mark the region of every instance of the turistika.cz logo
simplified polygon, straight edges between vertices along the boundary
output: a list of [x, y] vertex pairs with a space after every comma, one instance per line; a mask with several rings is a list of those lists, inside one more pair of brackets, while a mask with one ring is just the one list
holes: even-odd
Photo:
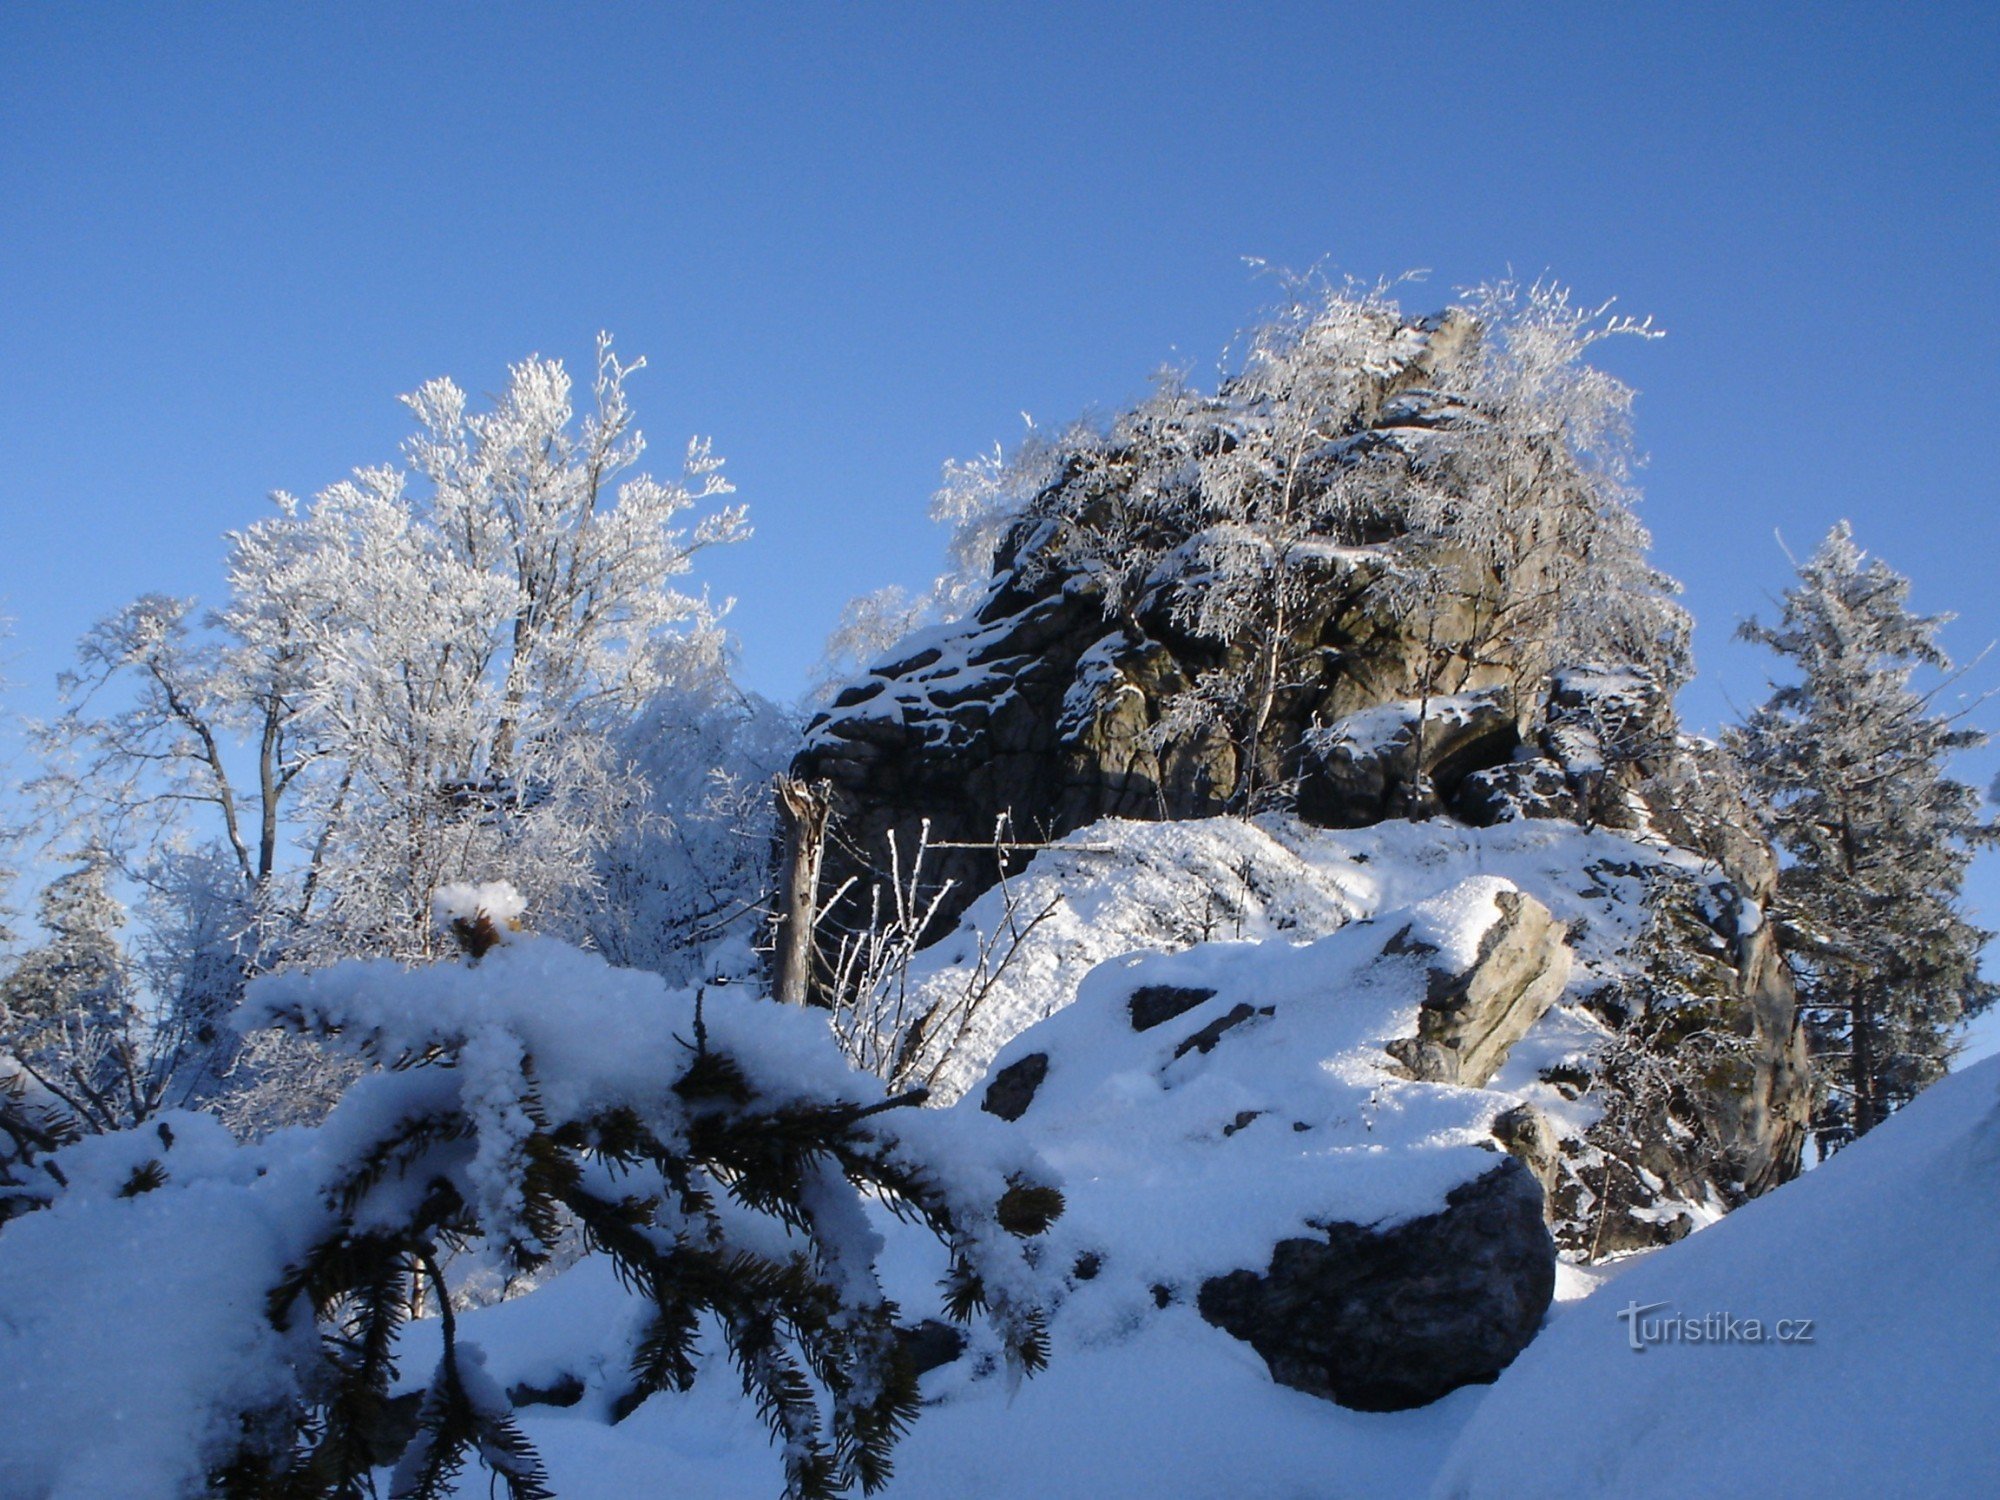
[[1715, 1311], [1699, 1317], [1663, 1312], [1671, 1303], [1638, 1304], [1635, 1300], [1614, 1315], [1626, 1325], [1629, 1348], [1638, 1354], [1655, 1345], [1752, 1344], [1813, 1344], [1815, 1319], [1789, 1318], [1770, 1321]]

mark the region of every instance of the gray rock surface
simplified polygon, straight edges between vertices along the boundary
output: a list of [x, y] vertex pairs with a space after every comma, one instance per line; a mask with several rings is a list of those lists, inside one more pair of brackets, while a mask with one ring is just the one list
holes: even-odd
[[[1571, 959], [1562, 927], [1539, 901], [1516, 891], [1501, 891], [1494, 896], [1501, 915], [1486, 932], [1476, 962], [1461, 974], [1436, 965], [1427, 969], [1428, 993], [1419, 1011], [1417, 1036], [1392, 1044], [1390, 1050], [1419, 1080], [1484, 1087], [1514, 1046], [1562, 994], [1570, 977]], [[1388, 951], [1428, 953], [1400, 934]]]
[[1240, 1270], [1207, 1281], [1197, 1303], [1204, 1319], [1253, 1345], [1280, 1383], [1362, 1410], [1389, 1411], [1424, 1405], [1465, 1384], [1492, 1380], [1532, 1339], [1554, 1294], [1555, 1248], [1543, 1221], [1542, 1194], [1530, 1170], [1509, 1156], [1490, 1172], [1450, 1192], [1445, 1210], [1385, 1229], [1347, 1222], [1323, 1226], [1324, 1238], [1283, 1240], [1262, 1271]]

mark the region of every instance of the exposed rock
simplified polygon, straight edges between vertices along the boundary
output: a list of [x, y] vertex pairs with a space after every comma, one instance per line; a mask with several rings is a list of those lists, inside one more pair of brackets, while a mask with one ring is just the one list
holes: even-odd
[[935, 1319], [925, 1319], [913, 1325], [899, 1327], [896, 1331], [897, 1342], [916, 1377], [955, 1361], [966, 1348], [966, 1337], [959, 1328]]
[[1255, 1347], [1279, 1382], [1356, 1409], [1386, 1411], [1424, 1405], [1465, 1384], [1492, 1380], [1532, 1338], [1554, 1294], [1555, 1247], [1543, 1222], [1542, 1193], [1527, 1168], [1510, 1157], [1490, 1172], [1451, 1191], [1444, 1211], [1381, 1230], [1353, 1222], [1327, 1224], [1324, 1239], [1288, 1238], [1276, 1246], [1264, 1271], [1240, 1270], [1206, 1281], [1197, 1300], [1203, 1318]]
[[[1493, 896], [1501, 914], [1485, 933], [1476, 962], [1461, 974], [1435, 965], [1427, 970], [1429, 991], [1419, 1011], [1417, 1037], [1392, 1043], [1389, 1049], [1420, 1080], [1483, 1087], [1503, 1062], [1514, 1045], [1562, 994], [1572, 965], [1564, 930], [1541, 903], [1517, 891], [1501, 890]], [[1400, 933], [1389, 951], [1424, 951]]]
[[1161, 986], [1147, 986], [1134, 991], [1128, 1000], [1128, 1012], [1133, 1030], [1143, 1032], [1174, 1018], [1213, 997], [1215, 990], [1205, 988]]
[[1437, 810], [1439, 799], [1448, 800], [1470, 773], [1506, 759], [1519, 741], [1511, 690], [1503, 685], [1431, 700], [1398, 701], [1354, 713], [1309, 735], [1308, 767], [1299, 784], [1298, 806], [1301, 817], [1326, 826], [1365, 826], [1393, 816]]
[[1554, 1200], [1562, 1157], [1561, 1143], [1553, 1124], [1534, 1106], [1525, 1103], [1513, 1107], [1495, 1118], [1492, 1126], [1494, 1137], [1508, 1154], [1521, 1162], [1535, 1178], [1542, 1190], [1545, 1220], [1554, 1218]]
[[1471, 773], [1459, 784], [1452, 806], [1459, 817], [1475, 826], [1490, 826], [1523, 819], [1558, 819], [1582, 822], [1583, 809], [1561, 764], [1543, 756], [1532, 756]]
[[[1475, 826], [1550, 818], [1672, 842], [1718, 865], [1738, 894], [1708, 914], [1726, 954], [1710, 1023], [1746, 1044], [1729, 1068], [1686, 1079], [1694, 1110], [1726, 1144], [1726, 1174], [1693, 1159], [1675, 1132], [1622, 1144], [1659, 1189], [1588, 1185], [1575, 1158], [1558, 1188], [1567, 1215], [1594, 1214], [1593, 1244], [1613, 1217], [1640, 1240], [1671, 1232], [1672, 1206], [1758, 1193], [1795, 1173], [1812, 1091], [1789, 978], [1769, 930], [1734, 916], [1768, 900], [1776, 866], [1740, 803], [1698, 815], [1682, 792], [1702, 780], [1696, 748], [1678, 734], [1669, 684], [1618, 663], [1561, 666], [1530, 624], [1497, 628], [1503, 584], [1469, 555], [1441, 565], [1456, 571], [1417, 608], [1371, 532], [1304, 548], [1310, 577], [1287, 621], [1286, 672], [1252, 745], [1210, 725], [1162, 735], [1170, 704], [1210, 673], [1249, 665], [1249, 649], [1193, 635], [1171, 578], [1150, 575], [1139, 596], [1109, 607], [1097, 578], [1052, 558], [1053, 526], [1030, 505], [997, 549], [992, 587], [968, 619], [914, 635], [838, 696], [810, 728], [793, 774], [831, 784], [836, 832], [827, 850], [824, 889], [847, 890], [833, 923], [865, 923], [869, 891], [928, 838], [922, 891], [944, 935], [975, 899], [1026, 863], [1037, 846], [1105, 819], [1182, 820], [1246, 811], [1239, 787], [1289, 791], [1303, 820], [1339, 828], [1452, 812]], [[1415, 1034], [1393, 1048], [1412, 1078], [1480, 1086], [1562, 991], [1570, 961], [1546, 913], [1509, 912], [1471, 973], [1434, 979]], [[1356, 454], [1414, 453], [1453, 413], [1433, 388], [1441, 339], [1467, 336], [1448, 322], [1417, 324], [1330, 464]], [[1024, 1072], [988, 1084], [984, 1107], [1017, 1119], [1037, 1096], [1044, 1075]], [[1163, 1025], [1186, 997], [1132, 997], [1134, 1028]]]
[[537, 1405], [571, 1407], [581, 1401], [587, 1390], [583, 1379], [572, 1373], [565, 1372], [541, 1385], [523, 1382], [508, 1387], [507, 1398], [514, 1407]]
[[[1192, 1051], [1205, 1054], [1213, 1050], [1225, 1033], [1261, 1015], [1267, 1017], [1275, 1014], [1275, 1007], [1254, 1007], [1246, 1002], [1239, 1002], [1226, 1013], [1211, 1021], [1178, 1044], [1173, 1055], [1176, 1060]], [[1225, 1134], [1232, 1134], [1249, 1122], [1240, 1113], [1235, 1127], [1225, 1129]], [[1257, 1112], [1247, 1112], [1253, 1119]]]
[[[1191, 635], [1164, 584], [1128, 610], [1107, 610], [1100, 584], [1083, 574], [1040, 565], [1048, 528], [1023, 520], [999, 547], [991, 591], [966, 621], [914, 635], [840, 695], [812, 725], [792, 771], [805, 782], [831, 781], [840, 836], [825, 873], [831, 886], [857, 875], [855, 913], [865, 909], [867, 885], [886, 869], [891, 838], [906, 861], [927, 821], [933, 848], [926, 873], [953, 886], [938, 911], [947, 922], [999, 878], [1006, 852], [994, 849], [996, 827], [1020, 842], [1060, 837], [1103, 818], [1187, 819], [1225, 812], [1251, 757], [1258, 785], [1297, 786], [1308, 818], [1356, 827], [1388, 815], [1408, 776], [1384, 763], [1324, 775], [1306, 749], [1309, 732], [1387, 704], [1431, 698], [1433, 706], [1515, 682], [1517, 664], [1492, 645], [1451, 647], [1491, 636], [1493, 578], [1479, 563], [1461, 559], [1464, 585], [1416, 611], [1381, 588], [1389, 562], [1369, 547], [1310, 548], [1292, 561], [1309, 582], [1288, 625], [1288, 673], [1255, 746], [1241, 746], [1216, 727], [1190, 730], [1162, 743], [1155, 732], [1170, 701], [1212, 669], [1244, 665], [1249, 649]], [[1344, 445], [1354, 455], [1421, 442], [1439, 421], [1438, 398], [1426, 387], [1437, 359], [1470, 337], [1461, 319], [1450, 316], [1410, 326], [1405, 365], [1380, 373], [1368, 430]], [[1504, 694], [1473, 706], [1464, 721], [1426, 725], [1425, 776], [1450, 787], [1473, 769], [1505, 760], [1518, 736]]]
[[1036, 1052], [1018, 1059], [994, 1075], [982, 1098], [981, 1109], [1009, 1122], [1019, 1120], [1031, 1104], [1049, 1069], [1049, 1055], [1045, 1052]]

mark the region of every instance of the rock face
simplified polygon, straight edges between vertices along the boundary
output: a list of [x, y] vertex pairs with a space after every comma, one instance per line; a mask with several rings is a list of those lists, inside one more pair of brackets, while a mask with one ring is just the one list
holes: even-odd
[[1488, 1173], [1451, 1191], [1444, 1211], [1381, 1230], [1354, 1223], [1327, 1224], [1322, 1238], [1281, 1240], [1263, 1272], [1240, 1270], [1206, 1281], [1197, 1303], [1203, 1318], [1255, 1347], [1279, 1382], [1360, 1410], [1386, 1411], [1424, 1405], [1462, 1385], [1493, 1380], [1532, 1339], [1554, 1294], [1554, 1254], [1543, 1216], [1541, 1190], [1527, 1167], [1509, 1157]]
[[1491, 763], [1457, 781], [1452, 810], [1480, 827], [1520, 818], [1559, 818], [1620, 829], [1640, 827], [1651, 811], [1646, 787], [1659, 770], [1684, 753], [1668, 697], [1646, 673], [1632, 668], [1592, 667], [1570, 667], [1553, 672], [1534, 734], [1519, 744], [1506, 764]]
[[[1430, 989], [1421, 1007], [1417, 1036], [1393, 1043], [1389, 1050], [1420, 1080], [1483, 1087], [1516, 1044], [1562, 994], [1570, 977], [1571, 960], [1561, 927], [1542, 904], [1516, 891], [1499, 891], [1494, 898], [1502, 915], [1484, 934], [1477, 963], [1461, 974], [1439, 966], [1426, 970]], [[1405, 933], [1391, 942], [1392, 951], [1424, 953], [1424, 946]]]
[[[1111, 609], [1095, 576], [1049, 562], [1050, 526], [1032, 517], [1019, 521], [997, 550], [991, 590], [969, 620], [913, 636], [838, 696], [811, 727], [793, 774], [832, 785], [844, 851], [829, 859], [829, 882], [880, 874], [892, 839], [905, 861], [928, 825], [935, 853], [926, 869], [954, 886], [940, 912], [948, 921], [1001, 874], [995, 835], [1028, 842], [1059, 837], [1107, 817], [1184, 820], [1222, 813], [1241, 782], [1294, 787], [1304, 815], [1332, 826], [1359, 826], [1413, 810], [1434, 811], [1471, 772], [1505, 762], [1519, 739], [1511, 688], [1527, 657], [1494, 641], [1493, 574], [1458, 555], [1462, 586], [1434, 593], [1420, 610], [1390, 595], [1391, 559], [1377, 547], [1310, 545], [1290, 555], [1296, 601], [1286, 618], [1285, 673], [1254, 746], [1211, 728], [1158, 737], [1165, 706], [1209, 671], [1250, 661], [1248, 645], [1226, 646], [1189, 630], [1172, 578], [1148, 582], [1140, 599]], [[1357, 378], [1356, 429], [1341, 437], [1334, 466], [1415, 453], [1457, 408], [1434, 390], [1438, 373], [1478, 343], [1476, 329], [1460, 314], [1407, 323], [1383, 365]], [[1422, 734], [1330, 762], [1311, 751], [1315, 732], [1386, 704], [1437, 704]]]
[[[1388, 551], [1370, 542], [1306, 546], [1298, 604], [1287, 614], [1286, 671], [1250, 744], [1208, 726], [1165, 732], [1173, 703], [1215, 669], [1244, 667], [1248, 650], [1194, 634], [1169, 582], [1149, 581], [1112, 609], [1095, 574], [1049, 562], [1051, 522], [1022, 520], [1000, 545], [988, 594], [967, 620], [915, 634], [841, 693], [811, 727], [793, 774], [828, 786], [836, 833], [826, 852], [822, 891], [846, 890], [834, 922], [865, 925], [870, 892], [926, 844], [922, 880], [941, 934], [1040, 845], [1110, 818], [1169, 821], [1245, 812], [1243, 788], [1275, 789], [1303, 821], [1330, 829], [1450, 816], [1479, 827], [1550, 818], [1696, 852], [1730, 887], [1700, 913], [1705, 1032], [1736, 1039], [1724, 1066], [1688, 1068], [1671, 1111], [1618, 1125], [1623, 1137], [1567, 1135], [1554, 1187], [1565, 1248], [1585, 1255], [1658, 1242], [1686, 1231], [1692, 1204], [1742, 1201], [1796, 1173], [1812, 1089], [1786, 966], [1758, 912], [1775, 888], [1775, 863], [1740, 806], [1708, 791], [1699, 749], [1681, 735], [1668, 690], [1641, 670], [1615, 663], [1553, 665], [1557, 646], [1508, 614], [1499, 578], [1462, 553], [1438, 566], [1451, 583], [1412, 604]], [[1395, 1054], [1412, 1079], [1477, 1087], [1563, 993], [1570, 961], [1546, 914], [1520, 908], [1503, 921], [1495, 956], [1461, 987], [1433, 981], [1414, 1036], [1396, 1039]], [[1344, 455], [1416, 452], [1453, 415], [1430, 387], [1440, 334], [1465, 335], [1438, 322], [1412, 328], [1404, 362], [1377, 372], [1363, 427], [1334, 445]], [[994, 1112], [1026, 1109], [1042, 1080], [1017, 1076], [983, 1095]], [[1616, 1031], [1620, 1002], [1569, 995], [1579, 1026]], [[1595, 1086], [1588, 1067], [1550, 1070], [1544, 1081], [1579, 1094]]]
[[[1222, 659], [1216, 648], [1179, 630], [1165, 605], [1141, 612], [1136, 625], [1107, 623], [1100, 594], [1081, 580], [1023, 586], [1004, 558], [1000, 578], [973, 620], [918, 636], [843, 692], [812, 726], [793, 774], [830, 783], [841, 840], [829, 857], [826, 881], [876, 878], [887, 865], [891, 838], [905, 862], [929, 825], [928, 873], [955, 884], [939, 914], [947, 921], [999, 877], [994, 840], [1042, 841], [1066, 835], [1103, 818], [1186, 819], [1220, 814], [1238, 778], [1239, 750], [1218, 732], [1197, 733], [1156, 746], [1151, 733], [1170, 699]], [[1410, 810], [1419, 695], [1428, 648], [1375, 590], [1382, 563], [1363, 552], [1325, 558], [1321, 583], [1296, 630], [1301, 650], [1320, 663], [1314, 677], [1281, 693], [1262, 746], [1265, 781], [1295, 783], [1302, 815], [1328, 826], [1363, 826]], [[1505, 669], [1461, 663], [1449, 676], [1465, 690], [1432, 703], [1420, 757], [1424, 784], [1446, 798], [1475, 770], [1506, 762], [1519, 740]], [[1327, 737], [1328, 758], [1313, 753], [1313, 729], [1401, 703], [1406, 718], [1366, 745]]]

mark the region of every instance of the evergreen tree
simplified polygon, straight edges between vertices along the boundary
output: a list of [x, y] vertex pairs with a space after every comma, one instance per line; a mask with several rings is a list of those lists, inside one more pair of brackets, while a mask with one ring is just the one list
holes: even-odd
[[1784, 857], [1776, 916], [1793, 959], [1829, 1095], [1819, 1124], [1822, 1147], [1835, 1149], [1872, 1128], [1945, 1072], [1958, 1023], [1990, 1002], [1996, 991], [1978, 976], [1978, 952], [1987, 935], [1968, 922], [1961, 902], [1964, 876], [1973, 850], [2000, 834], [1980, 821], [1977, 791], [1947, 775], [1948, 756], [1986, 738], [1943, 713], [1910, 682], [1916, 670], [1950, 671], [1936, 635], [1948, 617], [1916, 615], [1908, 607], [1909, 580], [1859, 549], [1843, 521], [1803, 566], [1775, 627], [1749, 620], [1739, 634], [1776, 651], [1799, 672], [1730, 735], [1769, 833]]
[[[476, 1339], [459, 1337], [457, 1292], [443, 1269], [455, 1256], [523, 1274], [547, 1268], [561, 1241], [606, 1260], [637, 1305], [637, 1332], [610, 1318], [595, 1369], [618, 1416], [728, 1363], [780, 1447], [787, 1500], [818, 1500], [887, 1483], [894, 1444], [918, 1412], [917, 1374], [901, 1312], [877, 1272], [884, 1241], [870, 1215], [881, 1208], [937, 1236], [946, 1261], [941, 1310], [1023, 1375], [1048, 1357], [1038, 1240], [1064, 1208], [1049, 1171], [988, 1115], [922, 1110], [923, 1090], [891, 1095], [845, 1065], [821, 1020], [736, 985], [681, 989], [552, 940], [516, 936], [522, 898], [499, 884], [439, 891], [436, 912], [466, 961], [412, 969], [385, 959], [259, 978], [248, 987], [246, 1025], [283, 1025], [381, 1067], [352, 1084], [325, 1122], [241, 1146], [200, 1115], [168, 1115], [93, 1152], [71, 1153], [36, 1096], [1, 1079], [0, 1168], [0, 1216], [37, 1215], [38, 1242], [108, 1278], [154, 1234], [204, 1253], [166, 1258], [153, 1296], [126, 1307], [140, 1329], [137, 1382], [169, 1380], [211, 1414], [174, 1440], [211, 1493], [243, 1500], [350, 1500], [377, 1493], [375, 1471], [393, 1468], [387, 1493], [401, 1500], [443, 1500], [476, 1463], [510, 1500], [540, 1500], [553, 1490], [515, 1414], [523, 1397], [488, 1373]], [[404, 1325], [426, 1305], [438, 1312], [437, 1362], [413, 1412], [395, 1400]], [[0, 1328], [18, 1315], [27, 1277], [0, 1274]], [[210, 1333], [162, 1341], [155, 1330], [166, 1323]]]
[[24, 952], [0, 986], [0, 1050], [10, 1078], [24, 1076], [45, 1101], [57, 1101], [78, 1124], [99, 1132], [142, 1122], [160, 1109], [177, 1065], [170, 1036], [147, 1023], [136, 1000], [132, 966], [120, 935], [127, 919], [124, 907], [109, 887], [111, 860], [100, 846], [84, 849], [78, 865], [52, 880], [37, 897], [37, 918], [46, 940]]

